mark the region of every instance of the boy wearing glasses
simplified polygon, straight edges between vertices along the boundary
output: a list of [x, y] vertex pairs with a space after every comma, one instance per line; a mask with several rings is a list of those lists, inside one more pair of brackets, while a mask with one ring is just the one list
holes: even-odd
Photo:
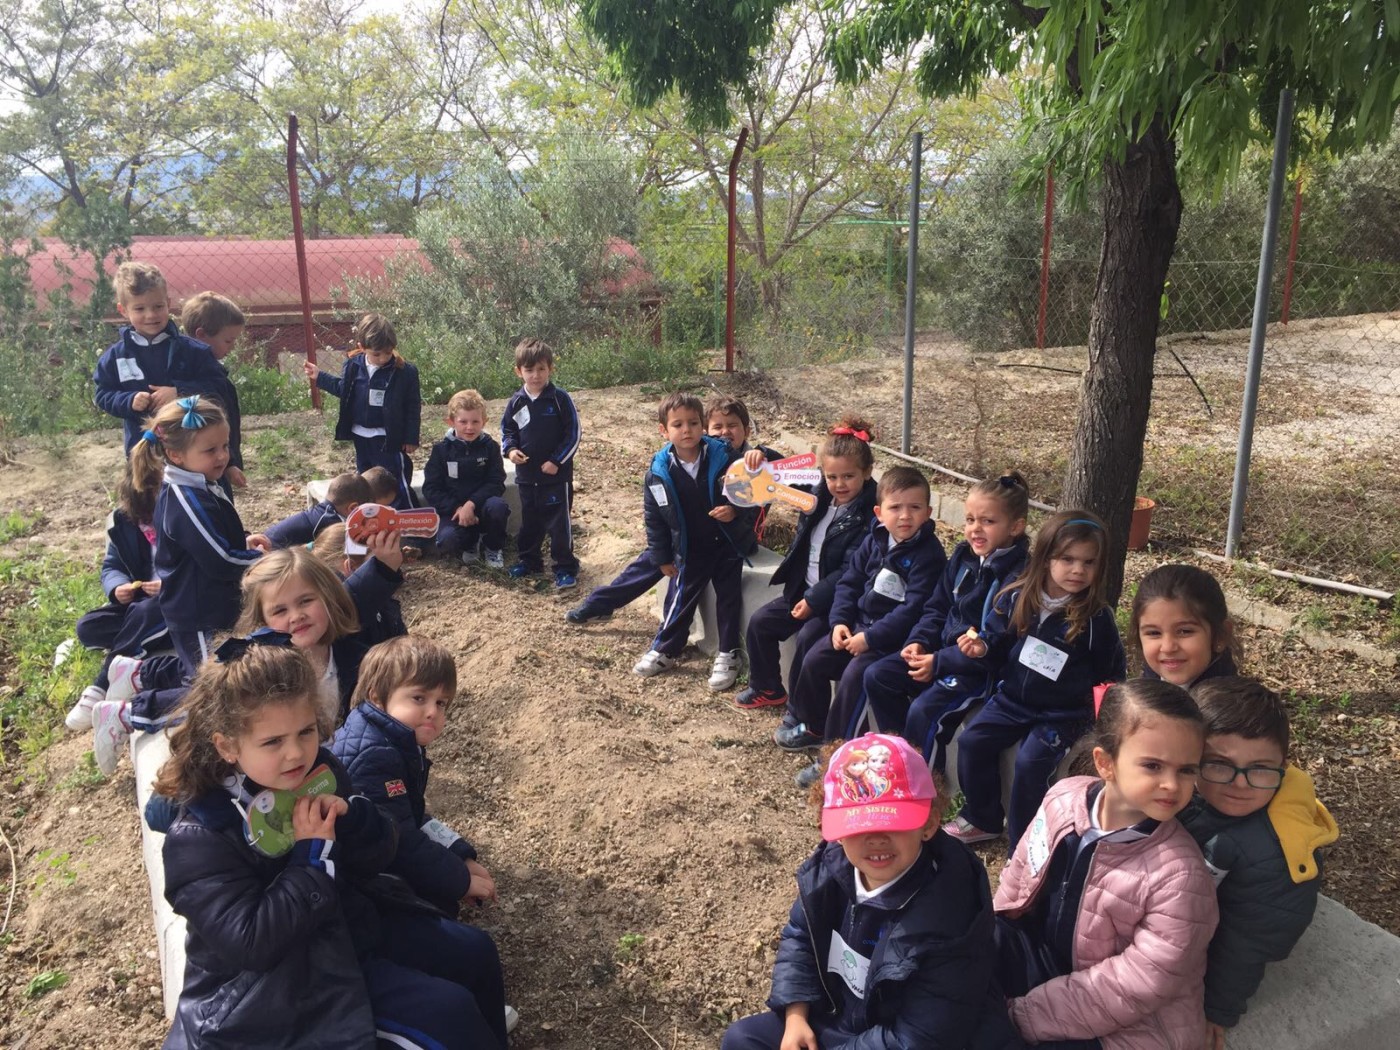
[[1205, 680], [1190, 691], [1204, 715], [1207, 733], [1195, 798], [1179, 817], [1198, 843], [1216, 882], [1220, 919], [1208, 953], [1205, 1007], [1213, 1049], [1224, 1047], [1225, 1030], [1236, 1025], [1261, 981], [1267, 963], [1286, 958], [1313, 918], [1322, 865], [1317, 850], [1338, 838], [1337, 824], [1316, 797], [1309, 774], [1286, 762], [1289, 739], [1288, 715], [1279, 697], [1257, 681], [1239, 676]]

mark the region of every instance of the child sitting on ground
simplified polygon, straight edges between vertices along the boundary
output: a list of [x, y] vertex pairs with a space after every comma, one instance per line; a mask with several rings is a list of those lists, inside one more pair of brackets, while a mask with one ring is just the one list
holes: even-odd
[[485, 431], [485, 403], [478, 391], [470, 389], [457, 392], [449, 400], [446, 420], [450, 426], [445, 438], [434, 445], [425, 469], [423, 488], [425, 502], [438, 511], [439, 524], [435, 542], [438, 554], [457, 554], [467, 566], [483, 557], [488, 568], [504, 568], [503, 552], [510, 510], [504, 499], [505, 471], [500, 445]]
[[[774, 740], [783, 750], [802, 751], [818, 747], [825, 741], [851, 737], [862, 710], [864, 672], [873, 662], [899, 650], [922, 612], [944, 568], [947, 557], [931, 523], [930, 488], [926, 477], [913, 467], [887, 469], [877, 485], [876, 525], [856, 552], [836, 588], [829, 616], [830, 634], [816, 641], [805, 655], [795, 679], [782, 724], [774, 733]], [[821, 777], [821, 764], [815, 761], [797, 774], [798, 786], [807, 787]], [[834, 701], [831, 695], [831, 682], [838, 682]], [[898, 732], [900, 726], [880, 727]]]
[[1210, 943], [1205, 980], [1205, 1012], [1215, 1050], [1224, 1046], [1226, 1030], [1236, 1025], [1262, 980], [1267, 963], [1286, 958], [1312, 920], [1321, 882], [1321, 859], [1316, 851], [1338, 839], [1337, 824], [1315, 795], [1309, 774], [1288, 762], [1289, 728], [1286, 709], [1277, 695], [1255, 680], [1239, 677], [1211, 677], [1191, 690], [1205, 720], [1206, 741], [1195, 797], [1180, 819], [1200, 846], [1216, 885], [1221, 921]]
[[458, 687], [454, 656], [443, 646], [422, 636], [403, 636], [375, 646], [363, 660], [355, 705], [329, 747], [347, 769], [356, 791], [371, 799], [394, 820], [399, 832], [398, 852], [388, 870], [404, 878], [418, 895], [455, 919], [460, 903], [496, 900], [495, 880], [478, 861], [475, 847], [426, 811], [425, 791], [432, 764], [425, 751], [443, 731]]
[[[996, 1048], [1017, 1046], [994, 975], [993, 913], [987, 875], [978, 857], [939, 831], [942, 799], [920, 754], [898, 737], [870, 733], [843, 745], [832, 755], [824, 777], [821, 830], [824, 841], [797, 871], [798, 896], [782, 934], [774, 967], [768, 1013], [742, 1018], [726, 1031], [720, 1050], [813, 1050], [838, 1047], [921, 1047]], [[884, 760], [878, 773], [871, 768], [870, 755], [879, 752]]]
[[211, 392], [223, 405], [230, 427], [231, 460], [221, 486], [232, 496], [230, 485], [241, 488], [246, 485], [241, 454], [241, 411], [236, 384], [228, 377], [227, 367], [223, 363], [244, 331], [245, 317], [241, 309], [230, 299], [211, 290], [195, 294], [184, 302], [181, 312], [180, 325], [186, 335], [207, 345], [224, 374], [224, 383], [220, 389]]
[[399, 496], [399, 479], [387, 468], [376, 466], [362, 472], [361, 476], [369, 487], [369, 502], [384, 506], [394, 506]]
[[364, 545], [347, 538], [344, 524], [337, 523], [323, 530], [312, 544], [312, 553], [344, 580], [357, 612], [364, 641], [370, 646], [407, 633], [399, 600], [394, 596], [405, 580], [401, 568], [405, 556], [395, 533], [380, 532], [369, 535]]
[[1051, 787], [1003, 871], [996, 894], [998, 973], [1014, 1024], [1028, 1044], [1066, 1050], [1200, 1050], [1204, 1042], [1203, 983], [1207, 949], [1218, 917], [1210, 876], [1190, 835], [1174, 818], [1190, 800], [1202, 755], [1204, 728], [1199, 710], [1184, 689], [1166, 682], [1138, 679], [1108, 688], [1100, 710], [1093, 760], [1099, 777], [1070, 777]]
[[336, 476], [329, 484], [326, 498], [310, 508], [293, 514], [268, 527], [264, 532], [248, 535], [248, 546], [265, 551], [310, 543], [327, 527], [345, 521], [359, 504], [372, 502], [370, 485], [364, 477], [354, 472], [347, 472]]
[[754, 612], [745, 631], [750, 670], [748, 687], [739, 693], [734, 702], [744, 710], [787, 705], [788, 694], [781, 681], [779, 645], [796, 634], [797, 640], [789, 674], [794, 687], [806, 653], [829, 632], [828, 618], [837, 586], [854, 554], [869, 533], [876, 500], [877, 485], [870, 477], [874, 462], [869, 446], [870, 424], [848, 415], [831, 429], [821, 447], [819, 461], [823, 478], [816, 489], [817, 505], [812, 512], [800, 515], [793, 543], [769, 583], [783, 586], [783, 594]]
[[526, 338], [514, 348], [515, 370], [523, 385], [507, 402], [501, 424], [503, 455], [516, 465], [515, 482], [521, 498], [521, 526], [517, 537], [518, 561], [508, 570], [514, 579], [543, 572], [542, 547], [545, 536], [549, 537], [556, 591], [576, 587], [579, 564], [573, 550], [571, 518], [573, 463], [581, 439], [577, 411], [570, 396], [551, 381], [554, 364], [553, 350], [540, 339]]
[[1235, 631], [1224, 594], [1216, 578], [1201, 568], [1184, 564], [1167, 564], [1152, 570], [1140, 581], [1132, 603], [1129, 637], [1143, 655], [1143, 677], [1158, 678], [1189, 689], [1200, 680], [1236, 675], [1234, 655]]

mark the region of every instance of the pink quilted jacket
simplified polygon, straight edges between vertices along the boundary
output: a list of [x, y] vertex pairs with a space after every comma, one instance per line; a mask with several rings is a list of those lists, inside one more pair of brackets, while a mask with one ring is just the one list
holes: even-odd
[[[1074, 936], [1074, 973], [1055, 979], [1010, 1002], [1011, 1018], [1027, 1042], [1098, 1037], [1105, 1050], [1200, 1050], [1205, 1044], [1204, 985], [1207, 951], [1218, 917], [1214, 885], [1197, 844], [1175, 819], [1160, 825], [1149, 837], [1126, 843], [1102, 842], [1096, 850], [1088, 874]], [[998, 913], [1021, 914], [1040, 892], [1055, 846], [1072, 828], [1082, 833], [1091, 827], [1086, 800], [1095, 778], [1076, 776], [1053, 786], [1002, 874], [994, 903]]]

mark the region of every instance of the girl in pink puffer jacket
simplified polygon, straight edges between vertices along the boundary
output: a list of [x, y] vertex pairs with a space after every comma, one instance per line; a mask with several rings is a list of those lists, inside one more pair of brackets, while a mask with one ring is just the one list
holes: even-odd
[[1100, 778], [1072, 777], [1053, 786], [1003, 872], [995, 900], [1000, 977], [1013, 1021], [1028, 1044], [1050, 1043], [1061, 1050], [1198, 1050], [1207, 1044], [1203, 999], [1207, 949], [1218, 920], [1214, 884], [1195, 841], [1174, 818], [1191, 799], [1204, 741], [1203, 718], [1186, 691], [1168, 682], [1140, 679], [1110, 687], [1100, 711], [1094, 761]]

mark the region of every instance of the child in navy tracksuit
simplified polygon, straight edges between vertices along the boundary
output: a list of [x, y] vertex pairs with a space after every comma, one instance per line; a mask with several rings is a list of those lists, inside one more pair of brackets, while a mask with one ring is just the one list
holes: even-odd
[[153, 551], [156, 534], [153, 522], [157, 487], [138, 489], [133, 482], [130, 460], [118, 488], [119, 506], [107, 517], [108, 542], [101, 569], [101, 581], [109, 604], [84, 614], [75, 625], [79, 642], [87, 648], [104, 650], [107, 654], [93, 684], [87, 687], [64, 719], [68, 728], [76, 731], [92, 728], [92, 708], [106, 697], [111, 661], [118, 656], [138, 657], [169, 644], [168, 631], [158, 603], [160, 584], [153, 567]]
[[[805, 656], [794, 683], [782, 725], [774, 733], [775, 742], [786, 750], [800, 751], [819, 746], [823, 741], [851, 738], [862, 711], [862, 674], [875, 660], [897, 650], [920, 615], [944, 567], [947, 558], [932, 526], [928, 479], [911, 467], [894, 467], [884, 473], [878, 485], [876, 515], [880, 522], [858, 549], [837, 586], [829, 618], [832, 633], [816, 641]], [[798, 774], [799, 785], [806, 787], [821, 777], [821, 765], [817, 761]], [[831, 698], [831, 682], [838, 681], [834, 703]]]
[[[870, 477], [873, 466], [869, 423], [854, 417], [845, 417], [828, 432], [819, 457], [823, 477], [816, 491], [817, 508], [800, 516], [792, 545], [770, 582], [783, 587], [783, 594], [752, 614], [745, 634], [750, 667], [749, 686], [735, 697], [737, 706], [747, 709], [786, 705], [788, 695], [781, 682], [779, 644], [794, 635], [798, 636], [789, 675], [794, 689], [806, 652], [829, 631], [828, 618], [837, 586], [858, 547], [869, 534], [876, 500], [876, 486]], [[749, 468], [760, 465], [746, 459]]]
[[[385, 1045], [449, 1050], [505, 1050], [503, 1004], [482, 978], [482, 959], [466, 950], [459, 929], [421, 903], [397, 894], [390, 912], [382, 872], [393, 860], [396, 837], [391, 821], [366, 797], [354, 794], [346, 769], [317, 742], [330, 727], [320, 718], [316, 698], [319, 677], [302, 652], [285, 645], [285, 635], [227, 642], [197, 676], [171, 737], [171, 757], [161, 770], [154, 791], [180, 807], [163, 844], [166, 898], [188, 924], [184, 985], [165, 1046], [187, 1048], [238, 1046], [372, 1048]], [[308, 795], [292, 804], [289, 818], [267, 804], [295, 790], [322, 768], [332, 776], [334, 792]]]
[[988, 695], [993, 684], [985, 662], [965, 657], [955, 642], [970, 627], [984, 632], [995, 595], [1023, 571], [1030, 545], [1024, 533], [1030, 493], [1020, 473], [980, 481], [970, 490], [965, 507], [964, 540], [956, 546], [932, 597], [900, 652], [880, 659], [865, 672], [864, 687], [877, 725], [904, 725], [903, 735], [929, 759], [934, 770], [944, 771], [947, 747], [970, 706]]
[[240, 421], [236, 391], [226, 371], [206, 344], [183, 334], [170, 318], [168, 290], [159, 268], [149, 264], [130, 262], [120, 265], [115, 280], [119, 311], [129, 323], [120, 330], [118, 340], [101, 355], [94, 373], [95, 401], [100, 409], [124, 421], [124, 450], [128, 455], [141, 439], [146, 419], [179, 398], [197, 394], [218, 401], [230, 430], [228, 465], [219, 480], [227, 494], [229, 481], [241, 487], [246, 482], [241, 472]]
[[483, 903], [496, 898], [494, 879], [478, 860], [474, 846], [426, 812], [425, 789], [431, 766], [425, 750], [442, 732], [457, 688], [455, 661], [449, 649], [424, 637], [406, 635], [375, 646], [363, 661], [355, 705], [331, 744], [331, 750], [345, 765], [357, 790], [367, 796], [393, 818], [399, 830], [398, 854], [389, 870], [403, 877], [418, 894], [454, 918], [462, 902]]
[[654, 457], [643, 482], [644, 514], [648, 561], [670, 580], [661, 625], [649, 649], [632, 669], [641, 677], [651, 677], [673, 667], [685, 646], [693, 616], [706, 586], [714, 585], [719, 646], [710, 680], [711, 688], [728, 688], [738, 665], [742, 610], [741, 577], [744, 558], [757, 547], [753, 530], [754, 510], [734, 507], [723, 494], [725, 470], [739, 456], [729, 443], [703, 434], [701, 402], [691, 394], [668, 394], [658, 409], [659, 430], [669, 440]]
[[355, 607], [360, 625], [360, 636], [369, 647], [407, 633], [400, 603], [395, 594], [405, 581], [402, 568], [406, 556], [395, 533], [375, 533], [367, 537], [367, 545], [348, 540], [344, 524], [334, 524], [323, 530], [317, 537], [312, 547], [314, 555], [342, 579]]
[[958, 745], [958, 779], [965, 798], [963, 809], [946, 830], [966, 843], [992, 840], [1001, 832], [1004, 814], [1001, 793], [1000, 754], [1007, 748], [1018, 746], [1010, 803], [1004, 817], [1012, 852], [1042, 802], [1058, 764], [1094, 721], [1093, 690], [1097, 684], [1124, 680], [1127, 663], [1111, 607], [1105, 602], [1103, 566], [1108, 544], [1102, 521], [1088, 511], [1069, 510], [1053, 515], [1040, 527], [1026, 571], [996, 598], [984, 634], [967, 631], [956, 642], [963, 655], [985, 662], [999, 683], [985, 706], [968, 720]]
[[832, 756], [823, 781], [822, 843], [797, 871], [798, 896], [781, 934], [766, 1013], [743, 1018], [727, 1029], [720, 1050], [792, 1050], [941, 1047], [975, 1050], [1012, 1050], [1023, 1045], [1012, 1028], [995, 976], [994, 915], [986, 871], [974, 853], [939, 831], [942, 802], [922, 757], [897, 736], [868, 734], [844, 744]]
[[412, 490], [413, 466], [411, 455], [420, 445], [421, 396], [418, 370], [396, 352], [396, 336], [392, 324], [380, 314], [365, 314], [353, 329], [356, 346], [347, 359], [340, 377], [329, 375], [312, 362], [305, 362], [305, 371], [318, 387], [341, 399], [334, 438], [354, 443], [357, 471], [362, 472], [377, 465], [389, 471], [397, 481], [396, 508], [405, 509], [414, 506]]
[[439, 554], [459, 554], [464, 564], [472, 564], [478, 560], [478, 547], [483, 548], [487, 567], [501, 569], [510, 510], [504, 499], [505, 471], [500, 445], [485, 431], [485, 402], [476, 390], [463, 390], [454, 394], [448, 404], [447, 422], [451, 426], [443, 440], [434, 446], [425, 469], [423, 492], [426, 503], [439, 513], [439, 526], [435, 541]]
[[510, 397], [502, 417], [502, 454], [516, 465], [515, 482], [521, 497], [521, 524], [517, 540], [519, 561], [509, 569], [513, 579], [543, 572], [541, 549], [545, 535], [549, 535], [556, 590], [576, 587], [579, 564], [573, 552], [571, 522], [573, 461], [581, 439], [577, 412], [569, 394], [552, 384], [553, 350], [539, 339], [525, 339], [515, 347], [515, 371], [522, 381], [522, 388]]
[[243, 488], [246, 484], [241, 453], [241, 409], [236, 385], [229, 377], [224, 363], [245, 329], [245, 317], [240, 307], [229, 298], [211, 291], [193, 294], [181, 307], [180, 326], [186, 337], [208, 346], [223, 373], [225, 384], [212, 393], [224, 409], [230, 425], [231, 447], [230, 465], [220, 483], [232, 499], [234, 487]]
[[363, 503], [373, 502], [368, 482], [357, 472], [345, 472], [333, 478], [328, 486], [327, 497], [312, 507], [295, 513], [275, 523], [262, 532], [248, 536], [248, 545], [265, 551], [312, 543], [324, 529], [336, 524], [343, 524], [353, 510]]

